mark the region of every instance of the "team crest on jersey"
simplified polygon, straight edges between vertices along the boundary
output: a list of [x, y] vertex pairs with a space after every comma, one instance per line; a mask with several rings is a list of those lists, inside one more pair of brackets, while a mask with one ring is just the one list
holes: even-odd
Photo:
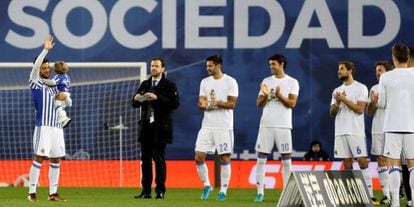
[[260, 149], [260, 144], [259, 145], [258, 143], [257, 148]]
[[45, 149], [41, 149], [41, 153], [44, 153], [45, 151]]

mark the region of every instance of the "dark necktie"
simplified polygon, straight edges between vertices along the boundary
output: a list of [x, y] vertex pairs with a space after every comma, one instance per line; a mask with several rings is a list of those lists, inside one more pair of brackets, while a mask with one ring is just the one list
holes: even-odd
[[[150, 124], [151, 123], [153, 122], [150, 117], [153, 116], [151, 117], [155, 116], [153, 114], [153, 109], [151, 105], [148, 105], [147, 113], [147, 117], [146, 118], [150, 120]], [[155, 92], [155, 88], [157, 83], [157, 80], [153, 80], [152, 83], [150, 90], [150, 92]]]
[[155, 91], [156, 83], [157, 85], [157, 80], [153, 80], [152, 83], [152, 85], [150, 91], [153, 92]]

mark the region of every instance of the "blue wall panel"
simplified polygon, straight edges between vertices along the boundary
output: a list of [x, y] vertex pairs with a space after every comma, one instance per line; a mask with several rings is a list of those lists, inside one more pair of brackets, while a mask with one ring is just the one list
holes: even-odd
[[[294, 110], [293, 148], [297, 151], [306, 151], [314, 138], [320, 140], [328, 152], [332, 155], [333, 149], [334, 121], [328, 114], [332, 90], [342, 83], [337, 78], [337, 63], [342, 60], [351, 60], [356, 64], [357, 72], [356, 79], [370, 87], [376, 82], [374, 64], [378, 60], [391, 60], [391, 46], [397, 42], [414, 46], [414, 38], [412, 37], [414, 1], [360, 0], [350, 1], [320, 0], [310, 1], [237, 0], [193, 1], [189, 0], [139, 1], [41, 1], [44, 3], [33, 3], [16, 0], [12, 1], [0, 1], [0, 42], [0, 62], [29, 62], [41, 51], [44, 34], [50, 33], [55, 36], [56, 46], [48, 56], [51, 61], [61, 59], [68, 61], [147, 61], [153, 56], [166, 57], [168, 76], [177, 83], [181, 96], [181, 106], [175, 114], [175, 143], [168, 148], [168, 159], [192, 159], [196, 134], [201, 125], [202, 113], [196, 106], [200, 81], [207, 75], [203, 61], [207, 56], [218, 53], [222, 55], [224, 60], [223, 72], [237, 78], [240, 94], [235, 113], [235, 153], [241, 153], [244, 149], [253, 153], [261, 112], [255, 105], [260, 82], [265, 77], [270, 75], [266, 58], [275, 53], [282, 53], [288, 58], [286, 73], [298, 79], [300, 84], [300, 93], [297, 106]], [[237, 30], [236, 25], [247, 25], [249, 38], [256, 38], [251, 45], [240, 46], [235, 39], [246, 36], [241, 29]], [[274, 33], [265, 42], [259, 39], [268, 32], [270, 27]], [[370, 120], [367, 116], [366, 123], [366, 136], [370, 139]], [[243, 10], [243, 5], [250, 5], [248, 10]], [[250, 40], [245, 37], [241, 42], [246, 43]], [[143, 38], [143, 34], [150, 34], [149, 38]], [[120, 31], [124, 31], [119, 37], [115, 34]], [[212, 41], [201, 38], [216, 38]], [[194, 25], [199, 25], [194, 33]], [[305, 25], [302, 29], [297, 30], [301, 25]], [[96, 33], [93, 29], [102, 30]], [[201, 17], [208, 19], [203, 22]], [[0, 154], [6, 152], [0, 149]]]

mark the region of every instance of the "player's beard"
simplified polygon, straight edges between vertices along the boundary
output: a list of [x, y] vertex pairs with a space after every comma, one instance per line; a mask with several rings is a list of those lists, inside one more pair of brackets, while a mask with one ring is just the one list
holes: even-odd
[[215, 72], [215, 70], [213, 69], [209, 70], [207, 70], [209, 76], [214, 76]]
[[153, 72], [150, 73], [152, 73], [152, 77], [158, 78], [162, 76], [162, 72], [158, 72], [157, 71]]
[[350, 77], [348, 76], [339, 76], [339, 78], [341, 81], [345, 81]]
[[43, 72], [42, 74], [42, 72], [39, 74], [40, 78], [45, 79], [49, 79], [50, 75], [50, 73]]
[[271, 74], [274, 75], [278, 74], [276, 73], [278, 72], [274, 69], [269, 69], [271, 70]]

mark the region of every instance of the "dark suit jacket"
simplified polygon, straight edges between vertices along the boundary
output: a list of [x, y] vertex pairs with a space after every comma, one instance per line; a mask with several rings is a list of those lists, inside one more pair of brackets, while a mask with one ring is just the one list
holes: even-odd
[[[141, 142], [150, 141], [147, 139], [154, 139], [155, 143], [167, 143], [169, 144], [173, 142], [173, 122], [172, 117], [173, 111], [179, 107], [179, 94], [175, 83], [165, 78], [165, 75], [163, 74], [161, 79], [156, 87], [154, 92], [157, 96], [157, 100], [148, 102], [150, 101], [139, 102], [134, 100], [134, 96], [138, 93], [142, 95], [150, 91], [152, 83], [152, 77], [142, 82], [137, 91], [134, 95], [132, 99], [132, 105], [135, 109], [141, 107], [141, 116], [139, 136], [139, 141]], [[155, 137], [145, 137], [145, 132], [146, 128], [145, 125], [149, 125], [149, 120], [146, 120], [146, 117], [149, 117], [148, 112], [148, 107], [150, 104], [153, 109], [154, 113], [154, 123], [152, 123], [155, 128]]]

